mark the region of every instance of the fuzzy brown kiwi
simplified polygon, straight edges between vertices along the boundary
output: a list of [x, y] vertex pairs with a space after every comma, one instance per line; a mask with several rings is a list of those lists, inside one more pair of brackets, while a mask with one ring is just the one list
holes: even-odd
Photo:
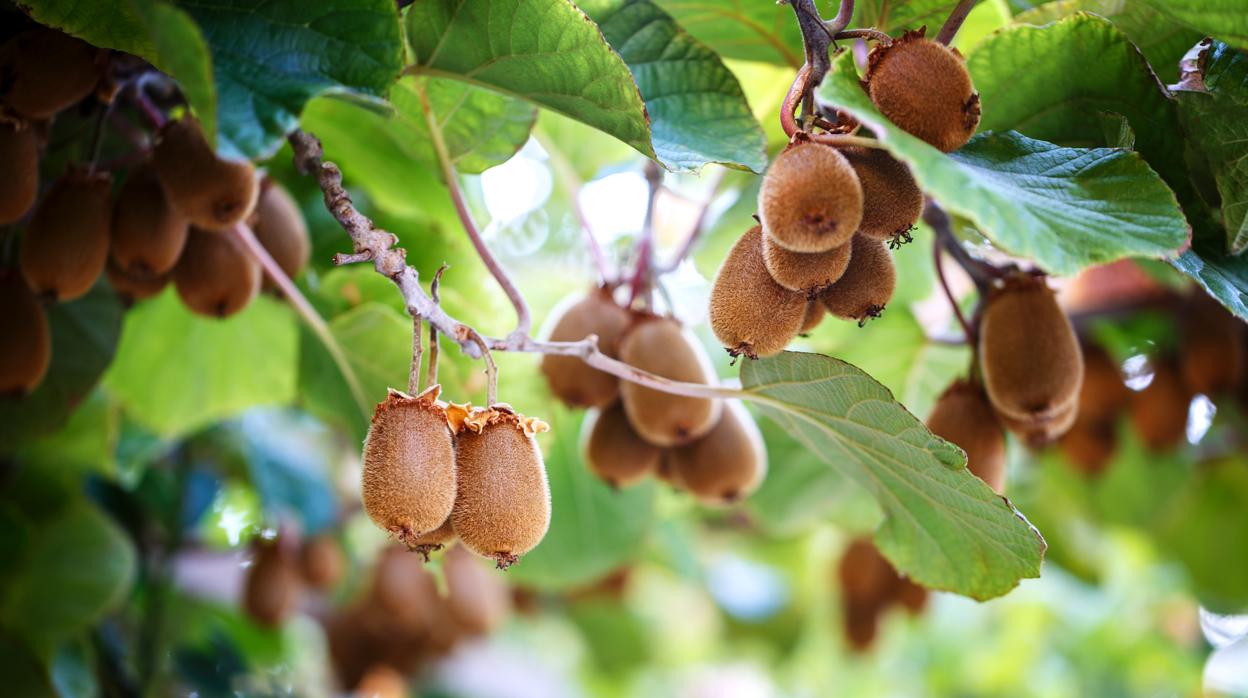
[[[582, 298], [553, 312], [557, 318], [548, 336], [549, 341], [579, 341], [592, 334], [598, 336], [598, 349], [611, 358], [618, 355], [619, 339], [629, 320], [629, 314], [614, 301], [609, 289], [599, 288], [591, 291]], [[548, 355], [541, 359], [541, 370], [552, 393], [565, 404], [572, 407], [602, 407], [616, 400], [619, 390], [619, 380], [614, 376], [591, 367], [578, 357]]]
[[23, 396], [33, 391], [43, 380], [46, 375], [51, 355], [51, 340], [48, 319], [41, 304], [16, 268], [0, 269], [0, 326], [4, 327], [5, 340], [0, 343], [0, 396]]
[[655, 471], [655, 477], [660, 481], [677, 491], [682, 491], [685, 489], [674, 466], [671, 454], [671, 449], [662, 449], [661, 456], [658, 465]]
[[[262, 185], [254, 214], [255, 221], [253, 228], [255, 236], [288, 278], [294, 279], [308, 263], [311, 251], [307, 224], [297, 204], [285, 187], [273, 180], [266, 179]], [[263, 287], [270, 289], [276, 287], [266, 273]]]
[[1109, 465], [1117, 449], [1117, 437], [1113, 421], [1086, 419], [1081, 415], [1070, 430], [1063, 435], [1059, 442], [1059, 448], [1068, 462], [1087, 477], [1099, 476]]
[[177, 291], [184, 304], [195, 313], [210, 317], [225, 318], [242, 310], [254, 299], [260, 288], [261, 270], [258, 261], [243, 248], [232, 236], [191, 228], [184, 248], [172, 276]]
[[160, 293], [168, 284], [171, 278], [169, 273], [151, 277], [140, 274], [130, 274], [120, 269], [110, 257], [106, 265], [106, 276], [114, 291], [125, 307], [130, 307], [135, 303]]
[[456, 437], [456, 463], [459, 478], [458, 489], [451, 516], [455, 532], [463, 544], [479, 555], [495, 560], [498, 569], [506, 569], [540, 542], [549, 528], [551, 511], [549, 487], [542, 456], [533, 435], [546, 429], [545, 423], [515, 413], [510, 407], [501, 404], [475, 410], [464, 422]]
[[854, 652], [863, 653], [870, 649], [874, 642], [878, 632], [879, 615], [882, 609], [878, 604], [851, 599], [842, 599], [843, 627], [846, 641]]
[[[638, 315], [620, 341], [620, 359], [627, 364], [675, 381], [708, 384], [716, 383], [716, 376], [707, 356], [695, 339], [688, 335], [675, 319], [649, 315]], [[639, 436], [656, 446], [668, 447], [686, 444], [708, 433], [719, 420], [723, 408], [718, 400], [673, 395], [625, 380], [620, 387], [621, 400], [630, 423]]]
[[998, 493], [1003, 493], [1006, 470], [1006, 444], [1003, 430], [981, 388], [965, 381], [959, 380], [951, 384], [939, 398], [927, 419], [927, 426], [932, 432], [962, 448], [967, 453], [967, 466], [971, 473], [978, 477]]
[[775, 282], [765, 266], [763, 255], [763, 235], [758, 225], [746, 232], [734, 245], [723, 262], [714, 281], [709, 300], [709, 319], [713, 331], [730, 355], [754, 358], [770, 356], [782, 351], [797, 334], [805, 316], [805, 296], [785, 288]]
[[1155, 360], [1153, 379], [1146, 387], [1132, 395], [1129, 412], [1131, 422], [1136, 432], [1146, 447], [1153, 452], [1169, 451], [1183, 442], [1185, 438], [1191, 400], [1193, 396], [1183, 382], [1174, 358]]
[[35, 210], [22, 241], [20, 256], [20, 265], [29, 285], [40, 296], [63, 301], [73, 300], [87, 293], [104, 269], [108, 253], [111, 212], [110, 199], [110, 177], [106, 174], [91, 174], [75, 169], [54, 182]]
[[263, 626], [272, 627], [279, 625], [295, 608], [298, 603], [301, 589], [298, 569], [287, 541], [279, 539], [274, 541], [257, 540], [253, 561], [246, 578], [244, 592], [244, 609], [255, 622]]
[[414, 398], [392, 389], [375, 410], [363, 449], [362, 501], [365, 510], [374, 523], [410, 549], [416, 548], [418, 536], [438, 529], [447, 519], [455, 502], [457, 484], [454, 443], [445, 408], [436, 400], [441, 387], [435, 384]]
[[591, 411], [587, 417], [583, 426], [584, 457], [590, 471], [613, 488], [627, 487], [640, 481], [657, 470], [663, 454], [661, 449], [642, 439], [632, 428], [621, 404], [617, 402], [605, 408]]
[[1083, 343], [1081, 349], [1084, 359], [1084, 377], [1078, 399], [1078, 407], [1079, 419], [1100, 420], [1112, 419], [1125, 409], [1131, 397], [1131, 391], [1126, 385], [1118, 364], [1098, 345]]
[[887, 241], [906, 234], [915, 224], [922, 212], [923, 204], [923, 195], [907, 166], [881, 148], [853, 147], [844, 147], [839, 149], [854, 168], [862, 187], [864, 202], [863, 217], [857, 233], [874, 239]]
[[894, 263], [885, 243], [865, 236], [855, 236], [849, 265], [839, 280], [820, 294], [819, 298], [829, 313], [842, 319], [855, 320], [861, 325], [868, 320], [880, 315], [891, 298], [896, 286], [896, 271]]
[[175, 209], [194, 225], [207, 230], [221, 230], [245, 219], [256, 205], [259, 188], [254, 166], [250, 162], [218, 158], [205, 139], [198, 121], [189, 116], [177, 121], [171, 121], [160, 129], [152, 161], [168, 199]]
[[891, 121], [902, 129], [944, 152], [956, 150], [970, 139], [979, 123], [981, 107], [963, 57], [958, 51], [924, 37], [924, 30], [907, 32], [889, 45], [879, 45], [871, 52], [866, 78], [867, 90], [876, 107]]
[[906, 578], [898, 576], [893, 593], [894, 598], [910, 615], [918, 615], [924, 610], [928, 602], [929, 595], [927, 589]]
[[43, 27], [35, 27], [15, 36], [0, 49], [0, 101], [13, 111], [30, 118], [47, 118], [85, 98], [94, 89], [100, 78], [105, 54], [99, 49], [64, 33]]
[[712, 504], [730, 503], [747, 497], [761, 484], [767, 472], [767, 453], [758, 427], [746, 409], [738, 401], [728, 401], [717, 425], [706, 435], [690, 444], [674, 448], [670, 453], [671, 465], [683, 487], [702, 502]]
[[337, 584], [342, 578], [345, 572], [347, 563], [341, 545], [332, 535], [322, 534], [305, 541], [300, 551], [299, 566], [303, 581], [309, 587], [320, 590], [328, 590]]
[[1015, 434], [1024, 444], [1033, 449], [1040, 449], [1055, 442], [1073, 426], [1078, 417], [1078, 402], [1072, 402], [1040, 417], [1032, 418], [1017, 418], [997, 411], [998, 419], [1005, 428]]
[[850, 262], [853, 244], [847, 243], [822, 253], [803, 253], [793, 252], [778, 245], [768, 236], [763, 235], [762, 254], [766, 269], [775, 282], [786, 289], [800, 293], [809, 300], [828, 288], [843, 276]]
[[758, 204], [762, 227], [775, 243], [794, 252], [812, 253], [824, 252], [847, 243], [862, 221], [864, 201], [862, 187], [849, 161], [837, 150], [828, 146], [809, 142], [789, 147], [774, 160], [761, 185]]
[[114, 263], [127, 275], [151, 278], [162, 276], [173, 269], [185, 244], [188, 233], [188, 223], [167, 201], [159, 180], [150, 164], [144, 164], [132, 171], [122, 186], [113, 211], [110, 254]]
[[381, 551], [374, 565], [371, 593], [372, 599], [380, 609], [391, 616], [404, 631], [414, 633], [425, 633], [439, 620], [438, 611], [441, 601], [434, 576], [425, 566], [420, 556], [396, 547], [387, 547]]
[[991, 403], [1008, 424], [1059, 423], [1068, 416], [1073, 421], [1084, 373], [1082, 353], [1073, 329], [1043, 277], [1033, 276], [1019, 272], [1006, 278], [1001, 286], [989, 294], [981, 323], [978, 351], [985, 389]]
[[825, 316], [827, 312], [825, 307], [822, 302], [817, 299], [808, 301], [802, 326], [799, 331], [799, 336], [804, 336], [811, 332], [818, 326]]
[[5, 183], [0, 189], [0, 225], [6, 225], [19, 220], [29, 211], [36, 201], [38, 190], [39, 143], [35, 128], [30, 124], [21, 120], [13, 122], [0, 122], [0, 181]]
[[429, 561], [431, 553], [441, 550], [455, 540], [455, 535], [451, 519], [449, 514], [447, 518], [438, 528], [416, 537], [410, 550], [423, 556], [425, 561]]
[[1180, 367], [1185, 386], [1191, 393], [1215, 396], [1234, 390], [1244, 380], [1248, 349], [1240, 336], [1243, 324], [1203, 291], [1196, 290], [1186, 302], [1181, 317], [1181, 341], [1179, 349]]
[[443, 569], [447, 587], [446, 606], [459, 628], [469, 635], [483, 635], [492, 632], [506, 620], [511, 611], [511, 599], [509, 590], [497, 574], [483, 565], [483, 561], [472, 555], [463, 545], [455, 545], [449, 549], [443, 559]]
[[850, 542], [843, 553], [838, 564], [837, 571], [843, 594], [847, 598], [873, 603], [888, 595], [893, 573], [891, 567], [869, 538], [861, 537]]

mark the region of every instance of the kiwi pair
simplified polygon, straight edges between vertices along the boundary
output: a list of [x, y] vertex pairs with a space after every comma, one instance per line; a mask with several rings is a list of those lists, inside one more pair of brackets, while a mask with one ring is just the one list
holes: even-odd
[[921, 613], [926, 606], [928, 593], [925, 588], [898, 574], [892, 566], [879, 552], [869, 538], [859, 538], [850, 542], [837, 565], [837, 574], [841, 587], [842, 622], [846, 639], [852, 649], [861, 653], [870, 648], [877, 634], [879, 619], [892, 605], [899, 605], [913, 615]]
[[346, 560], [339, 542], [329, 535], [320, 535], [303, 542], [299, 548], [293, 537], [281, 536], [271, 540], [256, 538], [252, 544], [253, 557], [245, 580], [243, 592], [243, 609], [256, 623], [268, 627], [278, 626], [292, 613], [299, 602], [304, 586], [324, 592], [335, 586], [345, 575]]

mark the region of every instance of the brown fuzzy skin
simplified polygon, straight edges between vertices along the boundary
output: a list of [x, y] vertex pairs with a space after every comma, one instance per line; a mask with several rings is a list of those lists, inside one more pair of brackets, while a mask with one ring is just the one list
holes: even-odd
[[0, 269], [0, 326], [4, 327], [5, 340], [0, 343], [0, 397], [19, 397], [28, 394], [41, 384], [47, 372], [51, 356], [51, 340], [48, 319], [42, 306], [17, 269]]
[[655, 472], [655, 478], [677, 491], [684, 491], [684, 485], [680, 480], [672, 461], [670, 449], [663, 449], [661, 452], [660, 460]]
[[414, 541], [409, 550], [422, 555], [425, 561], [429, 561], [431, 553], [441, 550], [455, 540], [455, 534], [451, 518], [448, 514], [447, 519], [436, 529], [420, 535]]
[[989, 294], [981, 323], [978, 351], [985, 389], [995, 410], [1012, 423], [1061, 423], [1056, 417], [1071, 412], [1069, 421], [1073, 422], [1084, 373], [1082, 353], [1072, 326], [1043, 278], [1019, 273], [1007, 278], [1002, 286]]
[[907, 166], [882, 149], [861, 147], [844, 147], [839, 149], [855, 170], [863, 190], [864, 204], [863, 216], [857, 234], [886, 241], [910, 230], [921, 215], [924, 202], [922, 193]]
[[191, 228], [183, 253], [173, 271], [173, 280], [177, 291], [184, 304], [193, 312], [209, 317], [226, 318], [242, 310], [254, 299], [260, 288], [261, 270], [258, 262], [233, 237]]
[[[583, 298], [563, 309], [547, 338], [551, 341], [578, 341], [592, 334], [598, 336], [598, 349], [611, 358], [618, 355], [619, 339], [629, 321], [629, 313], [613, 301], [609, 289], [598, 288], [591, 291]], [[541, 370], [552, 393], [567, 406], [580, 408], [605, 406], [618, 398], [619, 380], [614, 376], [591, 367], [578, 357], [545, 355], [541, 359]]]
[[776, 158], [764, 178], [759, 194], [759, 215], [763, 227], [777, 244], [795, 252], [810, 253], [824, 252], [847, 243], [862, 221], [864, 201], [862, 187], [849, 161], [835, 149], [824, 145], [809, 142], [790, 147]]
[[857, 321], [860, 325], [881, 314], [893, 295], [896, 285], [896, 271], [894, 263], [885, 243], [865, 236], [854, 236], [853, 249], [848, 268], [838, 281], [819, 295], [827, 311], [838, 318]]
[[5, 183], [0, 189], [0, 225], [7, 225], [20, 220], [31, 208], [37, 199], [39, 176], [39, 139], [33, 126], [25, 122], [11, 123], [0, 122], [0, 181]]
[[751, 359], [773, 355], [782, 351], [800, 330], [805, 314], [805, 296], [785, 288], [775, 282], [765, 266], [763, 255], [763, 236], [761, 227], [755, 226], [746, 232], [734, 245], [721, 265], [713, 284], [709, 301], [709, 321], [715, 335], [732, 356], [743, 355]]
[[1243, 382], [1248, 361], [1248, 350], [1241, 336], [1243, 324], [1203, 291], [1197, 291], [1188, 299], [1181, 317], [1180, 367], [1184, 384], [1191, 393], [1217, 396], [1235, 389]]
[[276, 627], [286, 619], [298, 604], [301, 588], [298, 568], [284, 541], [257, 541], [255, 554], [245, 582], [244, 595], [244, 608], [248, 616], [258, 624], [267, 627]]
[[190, 116], [177, 121], [171, 121], [160, 130], [152, 161], [168, 199], [175, 209], [194, 225], [206, 230], [219, 231], [245, 219], [251, 213], [257, 202], [259, 187], [254, 167], [250, 162], [226, 160], [217, 157], [204, 138], [199, 123]]
[[[665, 447], [683, 445], [703, 436], [713, 428], [720, 418], [722, 406], [718, 400], [673, 395], [628, 381], [621, 383], [621, 400], [630, 423], [639, 436], [656, 446]], [[622, 338], [620, 346], [620, 359], [627, 364], [675, 381], [709, 384], [715, 383], [717, 379], [708, 357], [694, 339], [684, 332], [675, 319], [644, 315], [639, 317]]]
[[300, 552], [299, 563], [301, 576], [305, 584], [311, 588], [323, 591], [333, 588], [342, 578], [346, 570], [347, 562], [342, 547], [332, 535], [320, 535], [304, 542]]
[[703, 503], [720, 504], [735, 502], [749, 496], [763, 482], [767, 469], [767, 455], [761, 434], [751, 416], [739, 402], [733, 401], [727, 403], [718, 424], [702, 438], [690, 444], [672, 449], [670, 453], [670, 463], [683, 487]]
[[875, 603], [889, 595], [893, 574], [891, 566], [874, 545], [869, 537], [853, 539], [846, 548], [838, 564], [838, 575], [844, 596], [859, 601]]
[[927, 420], [927, 428], [937, 435], [957, 445], [967, 453], [967, 468], [999, 494], [1004, 492], [1006, 469], [1006, 445], [1004, 433], [982, 389], [967, 382], [959, 380], [950, 385], [939, 398]]
[[980, 104], [964, 60], [960, 53], [942, 44], [925, 38], [922, 30], [906, 33], [888, 46], [880, 45], [871, 52], [866, 79], [868, 93], [878, 109], [898, 127], [944, 152], [954, 151], [966, 143], [974, 133], [980, 119]]
[[138, 301], [157, 295], [167, 286], [173, 276], [169, 273], [153, 277], [127, 273], [120, 269], [110, 257], [106, 265], [106, 276], [114, 291], [124, 306], [128, 308]]
[[409, 548], [413, 548], [422, 534], [438, 529], [447, 519], [455, 502], [457, 485], [455, 449], [445, 410], [436, 400], [440, 387], [435, 385], [414, 398], [393, 390], [376, 407], [363, 448], [362, 501], [365, 510], [376, 525]]
[[388, 547], [382, 550], [376, 561], [373, 573], [371, 596], [374, 603], [394, 620], [402, 630], [413, 633], [425, 633], [440, 620], [439, 610], [441, 599], [438, 593], [436, 580], [419, 555], [394, 547]]
[[591, 411], [583, 427], [586, 434], [584, 441], [584, 458], [591, 472], [613, 488], [628, 487], [641, 481], [658, 469], [663, 453], [661, 449], [645, 441], [632, 428], [621, 404], [617, 402], [599, 411]]
[[11, 110], [29, 118], [47, 118], [85, 98], [100, 80], [104, 52], [74, 37], [45, 27], [35, 27], [13, 38], [0, 49], [0, 101]]
[[167, 201], [158, 178], [150, 165], [142, 165], [131, 172], [122, 186], [114, 208], [110, 252], [112, 260], [120, 269], [131, 276], [156, 277], [165, 274], [173, 269], [185, 244], [188, 233], [188, 223]]
[[998, 412], [997, 416], [1003, 426], [1014, 434], [1027, 446], [1032, 449], [1040, 449], [1055, 442], [1072, 428], [1078, 417], [1078, 402], [1072, 402], [1055, 411], [1034, 419], [1017, 418]]
[[450, 615], [461, 630], [468, 635], [487, 635], [504, 623], [511, 612], [511, 597], [507, 585], [491, 570], [460, 544], [449, 549], [443, 559], [443, 569], [447, 588], [446, 605]]
[[1110, 465], [1117, 448], [1117, 437], [1113, 422], [1085, 419], [1081, 416], [1072, 427], [1059, 441], [1059, 447], [1066, 460], [1078, 470], [1088, 477], [1097, 477]]
[[72, 171], [54, 182], [35, 210], [22, 241], [20, 263], [29, 285], [39, 296], [62, 301], [72, 300], [85, 295], [103, 271], [107, 260], [111, 222], [110, 179], [107, 174], [90, 175], [82, 171]]
[[805, 336], [816, 328], [824, 318], [827, 313], [826, 307], [817, 299], [808, 301], [802, 326], [799, 331], [799, 336]]
[[542, 455], [533, 436], [525, 426], [526, 420], [503, 406], [477, 410], [482, 419], [476, 423], [470, 418], [456, 437], [456, 462], [459, 475], [459, 485], [451, 517], [455, 532], [465, 546], [477, 554], [494, 560], [499, 569], [505, 569], [542, 541], [549, 527], [551, 513], [550, 494]]
[[1118, 365], [1101, 347], [1084, 343], [1082, 347], [1085, 368], [1083, 381], [1079, 395], [1079, 419], [1100, 420], [1112, 419], [1125, 410], [1131, 398], [1131, 391], [1125, 384], [1123, 376]]
[[763, 260], [768, 272], [775, 283], [788, 290], [800, 293], [807, 299], [811, 299], [831, 286], [843, 276], [850, 262], [853, 245], [848, 243], [821, 253], [799, 253], [788, 250], [774, 243], [769, 236], [764, 234], [762, 244]]
[[1166, 452], [1185, 442], [1190, 403], [1193, 396], [1184, 384], [1173, 360], [1161, 360], [1154, 363], [1154, 379], [1142, 390], [1133, 394], [1129, 410], [1132, 425], [1145, 446], [1152, 452]]
[[[312, 250], [306, 222], [297, 204], [287, 190], [276, 181], [268, 180], [264, 184], [255, 207], [253, 230], [255, 236], [288, 278], [294, 279], [308, 263]], [[264, 288], [275, 288], [266, 273], [264, 281]]]

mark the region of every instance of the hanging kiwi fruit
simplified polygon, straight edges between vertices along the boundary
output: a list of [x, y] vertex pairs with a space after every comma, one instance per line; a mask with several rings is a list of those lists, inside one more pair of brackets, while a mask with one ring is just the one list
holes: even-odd
[[1104, 349], [1097, 345], [1085, 342], [1080, 345], [1084, 360], [1084, 377], [1078, 397], [1078, 409], [1079, 419], [1100, 420], [1113, 419], [1125, 409], [1131, 398], [1131, 391], [1126, 385], [1119, 366]]
[[28, 118], [41, 119], [50, 117], [87, 97], [101, 79], [107, 54], [81, 40], [45, 27], [34, 27], [10, 39], [0, 50], [0, 102], [11, 110]]
[[145, 278], [157, 278], [172, 270], [184, 247], [188, 233], [188, 222], [169, 204], [154, 169], [147, 163], [132, 170], [122, 185], [114, 208], [111, 232], [111, 259], [119, 270], [131, 276]]
[[0, 342], [0, 397], [20, 397], [30, 393], [42, 383], [49, 367], [51, 355], [51, 339], [48, 318], [39, 300], [16, 268], [0, 268], [0, 323], [5, 329], [5, 341]]
[[244, 592], [244, 609], [254, 622], [267, 627], [274, 627], [282, 623], [293, 611], [298, 603], [301, 591], [301, 585], [297, 564], [287, 541], [280, 538], [272, 541], [256, 540], [254, 546], [254, 557], [246, 578]]
[[767, 454], [761, 433], [750, 415], [740, 401], [727, 401], [718, 424], [708, 433], [690, 444], [673, 448], [669, 453], [670, 464], [683, 488], [704, 503], [715, 504], [731, 503], [749, 496], [762, 483], [767, 471]]
[[342, 579], [346, 571], [347, 563], [340, 543], [331, 534], [322, 534], [305, 541], [300, 550], [299, 567], [303, 582], [309, 587], [322, 591], [330, 589]]
[[509, 590], [497, 574], [483, 564], [483, 560], [474, 556], [463, 546], [455, 545], [448, 550], [443, 560], [443, 568], [447, 587], [446, 606], [456, 625], [467, 635], [486, 635], [499, 627], [507, 618], [511, 611], [511, 598]]
[[582, 428], [585, 434], [583, 441], [584, 459], [591, 472], [613, 488], [627, 487], [637, 483], [656, 471], [663, 456], [663, 450], [640, 437], [633, 429], [621, 404], [617, 402], [600, 410], [591, 410], [587, 416]]
[[157, 143], [153, 151], [152, 162], [169, 201], [175, 210], [193, 225], [205, 230], [218, 231], [244, 220], [256, 205], [259, 189], [255, 167], [249, 162], [218, 158], [205, 139], [198, 121], [188, 116], [164, 125], [157, 134]]
[[853, 168], [845, 156], [832, 147], [807, 141], [790, 147], [775, 159], [764, 177], [759, 194], [759, 214], [763, 231], [778, 245], [794, 252], [810, 253], [825, 252], [848, 242], [863, 220], [864, 202], [863, 189]]
[[807, 299], [812, 299], [831, 286], [843, 276], [850, 262], [853, 244], [847, 243], [822, 253], [803, 253], [793, 252], [775, 244], [769, 236], [764, 235], [762, 243], [763, 260], [767, 271], [775, 283], [788, 290], [800, 293]]
[[[287, 190], [278, 182], [267, 178], [263, 181], [253, 216], [253, 231], [257, 239], [288, 278], [294, 279], [308, 263], [312, 250], [306, 222], [297, 204]], [[275, 285], [266, 272], [264, 280], [264, 289], [274, 289]]]
[[39, 179], [39, 140], [34, 126], [22, 119], [9, 122], [0, 121], [0, 181], [5, 183], [0, 189], [0, 225], [8, 225], [21, 219], [33, 206], [37, 198]]
[[[614, 301], [610, 289], [601, 287], [591, 291], [582, 298], [554, 312], [556, 320], [548, 336], [549, 341], [566, 342], [579, 341], [592, 334], [597, 336], [599, 351], [610, 357], [618, 357], [619, 339], [629, 321], [629, 314]], [[602, 407], [614, 401], [619, 393], [619, 380], [614, 376], [591, 367], [578, 357], [546, 354], [541, 359], [541, 371], [552, 393], [567, 406], [574, 407]]]
[[20, 254], [20, 265], [30, 287], [40, 296], [58, 301], [70, 301], [85, 295], [104, 270], [108, 254], [111, 216], [110, 188], [111, 178], [106, 174], [94, 174], [82, 169], [73, 169], [53, 183], [36, 208], [23, 238]]
[[226, 318], [244, 309], [259, 292], [261, 281], [261, 270], [258, 261], [231, 235], [191, 228], [181, 256], [173, 272], [173, 282], [180, 298], [191, 311], [208, 317]]
[[1147, 386], [1132, 395], [1129, 410], [1130, 421], [1135, 431], [1148, 450], [1155, 452], [1171, 451], [1185, 441], [1190, 406], [1193, 396], [1182, 380], [1177, 359], [1171, 356], [1152, 357], [1153, 376]]
[[886, 241], [904, 237], [920, 217], [924, 204], [923, 195], [907, 166], [893, 157], [885, 149], [851, 146], [838, 148], [854, 169], [862, 188], [864, 204], [862, 220], [856, 233], [864, 236]]
[[138, 301], [154, 296], [162, 291], [168, 285], [172, 275], [168, 273], [156, 276], [145, 276], [139, 273], [132, 274], [120, 269], [111, 257], [106, 264], [105, 273], [110, 285], [124, 306], [128, 308]]
[[[673, 395], [629, 381], [621, 383], [620, 395], [628, 420], [638, 434], [650, 443], [663, 448], [687, 444], [709, 432], [719, 420], [722, 409], [721, 400]], [[675, 319], [639, 313], [622, 338], [620, 345], [620, 360], [635, 367], [675, 381], [706, 384], [712, 384], [717, 380], [714, 371], [700, 345], [684, 331]]]
[[824, 318], [827, 313], [826, 307], [817, 298], [812, 300], [808, 301], [803, 323], [799, 331], [799, 336], [804, 336], [814, 330]]
[[719, 269], [711, 291], [709, 315], [712, 329], [730, 355], [754, 359], [773, 355], [782, 351], [800, 330], [806, 313], [806, 296], [778, 285], [769, 272], [764, 260], [762, 228], [756, 225], [746, 232], [733, 247]]
[[979, 96], [975, 91], [963, 57], [958, 51], [936, 41], [926, 39], [924, 29], [907, 32], [887, 45], [879, 44], [870, 52], [866, 80], [867, 91], [875, 106], [891, 121], [903, 130], [944, 152], [956, 151], [970, 139], [979, 123], [981, 111]]
[[999, 494], [1004, 492], [1006, 469], [1006, 446], [1004, 433], [981, 387], [959, 380], [950, 385], [938, 399], [927, 420], [929, 430], [963, 449], [967, 455], [967, 466], [971, 473], [978, 477]]
[[1182, 379], [1189, 393], [1216, 396], [1235, 390], [1243, 381], [1248, 368], [1248, 350], [1241, 336], [1243, 323], [1230, 314], [1222, 305], [1204, 293], [1196, 290], [1185, 302], [1180, 317], [1180, 339], [1179, 356]]
[[1075, 423], [1061, 438], [1058, 443], [1059, 449], [1068, 462], [1085, 475], [1089, 477], [1098, 476], [1109, 466], [1117, 449], [1117, 437], [1113, 421], [1086, 419], [1081, 416]]
[[854, 236], [849, 264], [841, 277], [818, 296], [828, 313], [842, 319], [857, 321], [860, 325], [881, 314], [894, 293], [897, 277], [894, 263], [885, 243], [866, 236]]

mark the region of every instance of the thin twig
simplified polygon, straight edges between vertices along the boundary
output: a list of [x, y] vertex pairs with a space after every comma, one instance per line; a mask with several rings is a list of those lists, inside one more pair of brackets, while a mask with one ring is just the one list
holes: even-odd
[[487, 406], [491, 407], [497, 404], [497, 384], [498, 370], [486, 341], [476, 330], [464, 325], [459, 326], [460, 337], [471, 340], [480, 348], [486, 367], [485, 371], [487, 378]]
[[951, 43], [975, 4], [976, 0], [961, 0], [954, 9], [953, 9], [935, 38], [935, 41], [947, 45]]
[[580, 201], [580, 194], [583, 183], [567, 158], [549, 138], [535, 130], [533, 136], [549, 156], [552, 168], [570, 197], [574, 215], [583, 233], [591, 257], [601, 280], [604, 285], [611, 285], [617, 283], [616, 274], [608, 260], [606, 255], [591, 226]]
[[956, 318], [964, 333], [966, 343], [974, 346], [977, 341], [977, 333], [965, 317], [959, 304], [953, 294], [947, 281], [942, 264], [942, 246], [938, 244], [933, 244], [933, 261], [939, 284]]
[[413, 316], [413, 323], [412, 357], [409, 371], [408, 390], [408, 395], [417, 395], [420, 391], [420, 369], [423, 350], [423, 331], [422, 321], [419, 316]]
[[840, 31], [835, 34], [834, 38], [838, 40], [859, 39], [868, 39], [876, 41], [886, 46], [891, 45], [892, 41], [891, 37], [886, 33], [873, 28], [860, 28], [858, 29], [846, 30]]
[[832, 19], [825, 22], [826, 29], [833, 35], [837, 34], [844, 30], [852, 19], [854, 11], [854, 0], [841, 0], [837, 15]]
[[[437, 326], [430, 322], [429, 335], [430, 346], [426, 374], [426, 386], [431, 386], [437, 384], [439, 351]], [[434, 304], [438, 304], [440, 300], [439, 295], [440, 280], [448, 265], [443, 263], [435, 273], [430, 286], [430, 295]]]
[[988, 292], [996, 280], [1002, 278], [1004, 272], [992, 264], [974, 258], [966, 251], [953, 233], [952, 224], [947, 214], [935, 201], [927, 199], [923, 213], [923, 219], [936, 233], [936, 244], [943, 247], [968, 274], [982, 295]]
[[642, 229], [636, 247], [637, 252], [634, 272], [630, 283], [629, 306], [644, 294], [648, 298], [654, 276], [654, 217], [657, 199], [662, 185], [662, 173], [657, 164], [648, 160], [644, 172], [648, 187], [647, 204], [643, 220]]
[[726, 170], [720, 168], [715, 174], [708, 193], [701, 205], [697, 216], [690, 232], [675, 255], [665, 264], [660, 266], [656, 271], [659, 276], [672, 272], [689, 256], [707, 227], [710, 211], [724, 181]]

